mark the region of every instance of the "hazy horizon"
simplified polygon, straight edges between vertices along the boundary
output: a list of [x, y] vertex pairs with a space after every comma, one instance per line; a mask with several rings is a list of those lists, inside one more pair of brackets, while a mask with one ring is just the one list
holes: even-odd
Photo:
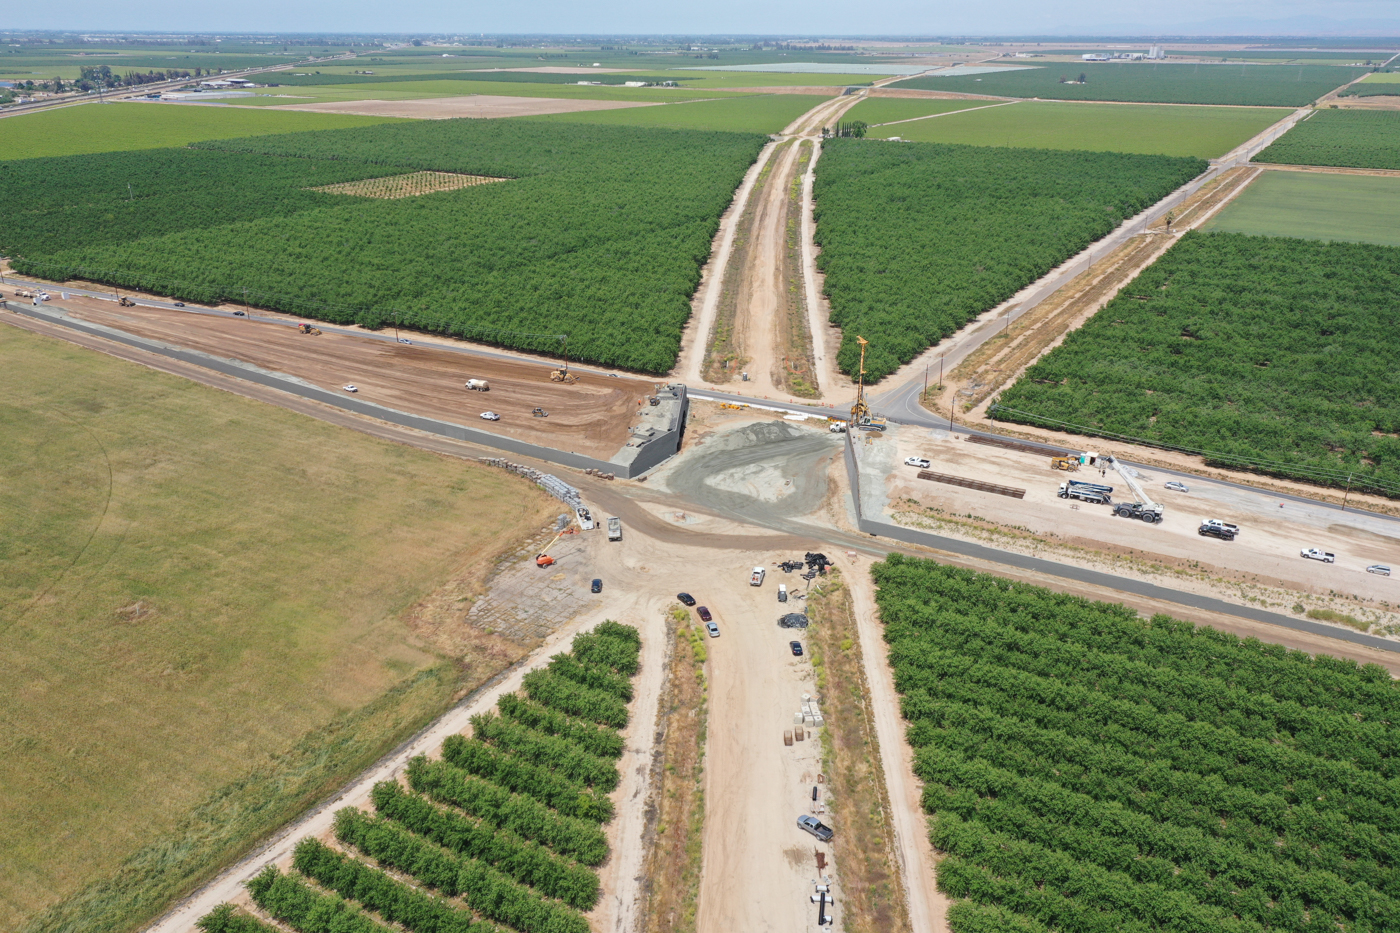
[[628, 1], [601, 3], [525, 0], [507, 5], [462, 6], [437, 0], [415, 0], [390, 7], [361, 0], [312, 0], [297, 4], [255, 0], [233, 7], [195, 6], [170, 0], [154, 0], [135, 9], [87, 0], [75, 0], [61, 8], [34, 6], [9, 12], [0, 22], [0, 30], [239, 34], [421, 34], [698, 36], [885, 37], [976, 36], [1013, 38], [1036, 36], [1163, 36], [1392, 37], [1400, 32], [1400, 4], [1387, 0], [1183, 0], [1166, 12], [1160, 4], [1090, 0], [1080, 3], [997, 0], [971, 8], [963, 3], [899, 1], [855, 11], [846, 3], [782, 0], [761, 6], [725, 0], [689, 7]]

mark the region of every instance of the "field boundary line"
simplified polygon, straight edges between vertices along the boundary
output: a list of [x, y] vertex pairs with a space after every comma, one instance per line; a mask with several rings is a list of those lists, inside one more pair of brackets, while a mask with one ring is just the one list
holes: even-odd
[[873, 124], [871, 128], [888, 126], [931, 119], [959, 114], [977, 110], [1007, 106], [1028, 101], [1020, 99], [991, 104], [987, 104], [951, 111], [884, 123]]

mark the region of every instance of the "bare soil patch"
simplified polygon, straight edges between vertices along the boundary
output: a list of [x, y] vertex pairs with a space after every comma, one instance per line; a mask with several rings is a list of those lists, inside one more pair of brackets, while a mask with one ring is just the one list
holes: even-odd
[[504, 178], [434, 171], [421, 171], [407, 174], [328, 185], [308, 189], [326, 193], [382, 199], [396, 199], [458, 189], [477, 185], [511, 180]]
[[[658, 383], [636, 379], [586, 374], [574, 385], [551, 383], [547, 366], [502, 356], [467, 354], [424, 342], [404, 344], [350, 332], [338, 333], [323, 324], [321, 336], [299, 335], [294, 316], [266, 314], [275, 320], [251, 320], [148, 307], [120, 308], [110, 300], [71, 297], [49, 303], [79, 319], [297, 377], [329, 391], [340, 391], [345, 384], [355, 384], [357, 398], [393, 408], [607, 460], [626, 443], [631, 420]], [[464, 388], [466, 379], [487, 379], [491, 389], [485, 393]], [[487, 409], [501, 415], [501, 421], [487, 422], [479, 417]], [[536, 406], [549, 412], [548, 418], [531, 416]]]
[[797, 397], [818, 398], [821, 394], [814, 357], [813, 336], [809, 331], [803, 261], [803, 182], [815, 149], [815, 141], [805, 140], [798, 143], [797, 155], [790, 176], [785, 179], [786, 195], [783, 261], [779, 273], [779, 310], [776, 316], [777, 335], [776, 348], [781, 355], [772, 370], [776, 386]]
[[304, 104], [277, 105], [267, 109], [352, 114], [420, 119], [499, 118], [656, 106], [661, 103], [642, 102], [471, 95], [457, 97], [416, 99], [395, 101], [371, 100], [347, 101], [332, 101]]

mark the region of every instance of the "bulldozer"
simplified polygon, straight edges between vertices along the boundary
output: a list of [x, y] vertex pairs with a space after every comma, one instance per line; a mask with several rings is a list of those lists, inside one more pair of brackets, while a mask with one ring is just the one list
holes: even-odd
[[321, 335], [322, 331], [318, 328], [306, 323], [302, 323], [297, 326], [298, 331], [300, 334], [313, 335]]
[[135, 302], [123, 296], [119, 297], [119, 306], [124, 307], [134, 307], [136, 306]]
[[558, 335], [562, 348], [562, 368], [550, 372], [550, 381], [556, 383], [573, 384], [577, 382], [579, 378], [576, 374], [570, 373], [567, 351], [567, 335]]
[[1078, 457], [1066, 456], [1051, 458], [1050, 465], [1052, 469], [1071, 472], [1078, 471], [1080, 465]]

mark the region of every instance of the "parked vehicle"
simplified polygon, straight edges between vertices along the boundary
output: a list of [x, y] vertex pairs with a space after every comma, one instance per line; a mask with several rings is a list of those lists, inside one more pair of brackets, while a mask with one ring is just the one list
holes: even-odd
[[1233, 540], [1239, 533], [1239, 526], [1214, 519], [1202, 520], [1197, 533], [1202, 536], [1213, 536], [1223, 540]]
[[696, 601], [689, 593], [682, 592], [677, 594], [677, 599], [684, 605], [688, 607], [695, 605]]
[[607, 522], [608, 536], [608, 541], [620, 541], [622, 538], [622, 527], [620, 517], [610, 517]]
[[487, 380], [481, 379], [470, 379], [464, 384], [467, 389], [481, 392], [489, 391], [489, 384]]
[[931, 466], [931, 462], [927, 459], [910, 456], [904, 461], [905, 465], [915, 467], [921, 469], [927, 469]]
[[1366, 572], [1384, 576], [1391, 576], [1391, 569], [1388, 565], [1374, 564], [1366, 568]]
[[823, 842], [829, 842], [834, 834], [832, 830], [814, 817], [809, 815], [802, 815], [797, 818], [797, 823], [800, 828], [808, 832]]
[[804, 655], [802, 644], [798, 641], [795, 640], [790, 642], [790, 649], [792, 654], [799, 657]]
[[1189, 493], [1189, 487], [1183, 483], [1176, 481], [1169, 481], [1164, 484], [1164, 488], [1174, 491], [1185, 493]]
[[720, 633], [717, 624], [712, 621], [706, 623], [706, 630], [710, 638], [719, 637]]
[[600, 593], [602, 589], [602, 579], [596, 578], [591, 581], [591, 592], [595, 594]]
[[841, 421], [832, 421], [829, 426], [829, 431], [832, 433], [846, 433], [847, 429], [846, 423]]
[[763, 582], [765, 574], [765, 569], [760, 566], [752, 568], [750, 579], [750, 586], [761, 586]]
[[350, 393], [357, 393], [358, 389], [356, 385], [352, 384], [347, 384], [343, 387], [343, 391]]
[[778, 586], [778, 594], [777, 598], [780, 603], [785, 603], [788, 599], [788, 595], [786, 585], [781, 582]]
[[494, 421], [500, 421], [500, 415], [492, 411], [481, 412], [480, 416], [483, 420]]
[[697, 609], [697, 613], [703, 622], [709, 623], [712, 619], [712, 615], [706, 606], [699, 606]]
[[1316, 560], [1328, 563], [1335, 563], [1335, 554], [1330, 552], [1326, 552], [1318, 548], [1307, 548], [1301, 550], [1301, 557]]

